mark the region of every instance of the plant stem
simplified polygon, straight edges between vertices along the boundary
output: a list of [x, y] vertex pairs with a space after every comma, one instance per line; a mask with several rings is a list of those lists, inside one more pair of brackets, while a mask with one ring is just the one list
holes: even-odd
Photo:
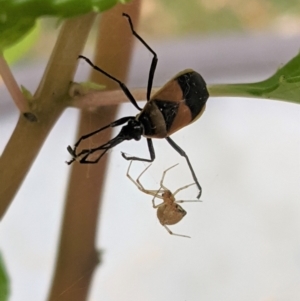
[[[51, 290], [48, 300], [53, 301], [59, 300], [64, 301], [70, 300], [75, 301], [81, 301], [86, 300], [93, 274], [98, 262], [98, 254], [95, 247], [96, 231], [101, 202], [100, 197], [104, 189], [105, 175], [108, 159], [106, 155], [98, 164], [79, 164], [75, 162], [72, 166], [63, 221], [62, 231], [56, 268]], [[98, 32], [97, 53], [94, 62], [101, 65], [103, 69], [107, 70], [124, 82], [130, 63], [130, 57], [133, 45], [133, 37], [122, 14], [124, 11], [130, 14], [136, 24], [140, 9], [140, 1], [136, 0], [125, 6], [119, 5], [101, 15], [100, 27]], [[96, 112], [85, 111], [81, 113], [78, 137], [111, 122], [115, 117], [117, 110], [117, 106], [109, 107], [99, 107]], [[92, 71], [91, 81], [103, 84], [109, 89], [117, 89], [116, 84], [102, 74]], [[102, 144], [110, 139], [113, 130], [109, 129], [93, 137], [92, 144]]]
[[[208, 85], [207, 88], [211, 97], [239, 97], [252, 98], [269, 99], [291, 103], [300, 104], [300, 99], [299, 97], [291, 99], [287, 99], [290, 98], [286, 96], [284, 89], [287, 89], [279, 86], [279, 84], [271, 85], [267, 87], [262, 88], [260, 83], [243, 83], [239, 84], [222, 84]], [[283, 94], [278, 93], [279, 89], [283, 89]], [[271, 93], [277, 89], [278, 89], [276, 94]]]
[[95, 16], [94, 12], [86, 15], [66, 20], [62, 27], [56, 44], [41, 82], [33, 100], [33, 111], [39, 122], [31, 123], [21, 115], [14, 131], [0, 158], [0, 220], [2, 218], [22, 183], [48, 135], [56, 121], [67, 105], [65, 100], [68, 94], [69, 84], [72, 80], [77, 66], [77, 56], [82, 50]]
[[[101, 106], [110, 106], [125, 103], [130, 101], [128, 99], [122, 90], [118, 89], [119, 90], [103, 91], [89, 91], [87, 94], [74, 96], [70, 101], [70, 106], [83, 109], [91, 108], [95, 108]], [[138, 88], [134, 89], [129, 89], [134, 98], [138, 101], [146, 101], [146, 88]], [[157, 92], [160, 88], [152, 88], [152, 95]]]

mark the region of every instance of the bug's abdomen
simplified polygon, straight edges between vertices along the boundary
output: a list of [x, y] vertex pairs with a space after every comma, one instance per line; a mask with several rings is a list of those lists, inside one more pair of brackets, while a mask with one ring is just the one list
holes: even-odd
[[137, 120], [139, 120], [143, 126], [144, 130], [143, 135], [144, 136], [148, 138], [163, 138], [167, 137], [167, 132], [166, 125], [164, 117], [162, 113], [157, 106], [156, 103], [150, 100], [145, 106], [139, 115], [137, 115]]
[[199, 114], [202, 114], [204, 108], [207, 100], [209, 96], [207, 89], [206, 84], [204, 80], [200, 74], [192, 70], [186, 70], [178, 74], [177, 81], [181, 88], [183, 94], [183, 98], [186, 106], [190, 109], [192, 120], [199, 118]]
[[206, 83], [200, 74], [190, 69], [181, 72], [168, 82], [156, 93], [151, 98], [150, 102], [154, 102], [164, 118], [165, 126], [167, 133], [166, 137], [172, 134], [182, 128], [188, 125], [199, 118], [201, 116], [205, 109], [206, 102], [209, 96], [206, 86]]

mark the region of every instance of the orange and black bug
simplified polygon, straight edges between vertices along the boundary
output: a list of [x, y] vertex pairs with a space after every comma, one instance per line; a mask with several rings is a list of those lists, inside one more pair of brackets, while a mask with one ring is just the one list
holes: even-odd
[[[201, 196], [202, 190], [189, 159], [187, 155], [169, 136], [175, 132], [197, 120], [202, 114], [205, 109], [206, 102], [209, 96], [204, 79], [200, 74], [190, 69], [185, 70], [179, 73], [162, 87], [158, 92], [151, 96], [152, 85], [157, 62], [157, 55], [143, 39], [135, 32], [130, 16], [124, 13], [123, 14], [128, 20], [132, 33], [153, 55], [152, 61], [149, 73], [147, 89], [147, 102], [143, 109], [139, 107], [136, 101], [125, 84], [105, 71], [95, 65], [87, 58], [81, 55], [78, 57], [83, 59], [96, 70], [102, 73], [119, 84], [124, 93], [130, 101], [140, 112], [139, 115], [123, 117], [103, 127], [83, 136], [75, 143], [74, 148], [68, 145], [67, 149], [73, 158], [66, 163], [71, 164], [78, 158], [79, 163], [86, 164], [90, 164], [97, 163], [107, 151], [125, 140], [140, 140], [142, 136], [146, 138], [150, 155], [150, 159], [135, 157], [130, 157], [122, 153], [122, 156], [127, 160], [136, 160], [140, 161], [153, 162], [155, 158], [155, 154], [152, 141], [152, 138], [165, 138], [168, 142], [179, 154], [185, 158], [192, 174], [194, 180], [199, 190], [198, 199]], [[77, 148], [82, 141], [108, 128], [125, 124], [117, 136], [101, 146], [89, 149], [84, 149], [77, 153]], [[95, 159], [91, 160], [89, 156], [97, 151], [102, 151], [100, 155]]]

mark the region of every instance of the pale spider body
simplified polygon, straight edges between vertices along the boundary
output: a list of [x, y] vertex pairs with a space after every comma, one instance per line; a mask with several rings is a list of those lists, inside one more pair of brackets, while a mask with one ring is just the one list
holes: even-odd
[[158, 206], [157, 211], [157, 215], [158, 219], [162, 225], [173, 225], [179, 222], [187, 213], [181, 206], [177, 204], [175, 199], [174, 196], [170, 190], [166, 190], [162, 195], [163, 199], [164, 202]]
[[[178, 192], [191, 186], [196, 184], [195, 183], [189, 184], [177, 189], [173, 194], [169, 189], [165, 187], [163, 183], [166, 173], [171, 169], [179, 164], [172, 166], [164, 171], [160, 183], [160, 188], [157, 190], [153, 190], [145, 189], [141, 183], [140, 180], [141, 177], [151, 165], [151, 164], [143, 170], [136, 180], [131, 177], [129, 173], [132, 162], [131, 160], [127, 172], [127, 176], [137, 187], [141, 191], [145, 193], [153, 196], [152, 202], [153, 208], [157, 208], [157, 216], [159, 221], [166, 229], [170, 234], [183, 237], [189, 237], [189, 236], [178, 234], [173, 233], [166, 225], [173, 225], [179, 222], [187, 213], [178, 203], [189, 202], [201, 202], [197, 200], [182, 200], [176, 201], [175, 196]], [[155, 205], [155, 199], [158, 198], [163, 200], [162, 203]]]

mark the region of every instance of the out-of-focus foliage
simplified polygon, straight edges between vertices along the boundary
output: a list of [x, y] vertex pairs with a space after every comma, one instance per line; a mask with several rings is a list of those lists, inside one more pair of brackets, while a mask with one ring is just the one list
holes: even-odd
[[183, 0], [144, 0], [143, 21], [143, 30], [147, 34], [155, 33], [156, 38], [159, 36], [181, 35], [189, 33], [231, 31], [259, 31], [268, 29], [270, 30], [293, 33], [300, 28], [300, 1], [296, 0], [253, 0], [249, 1], [241, 0], [189, 0], [187, 6]]
[[4, 50], [4, 56], [7, 62], [10, 64], [17, 61], [19, 59], [24, 56], [24, 54], [28, 52], [37, 40], [39, 36], [41, 29], [40, 22], [37, 22], [36, 26], [34, 26], [33, 30], [28, 33], [25, 37], [18, 42]]
[[119, 2], [126, 2], [126, 0], [50, 0], [24, 0], [20, 1], [10, 0], [0, 0], [0, 51], [1, 51], [17, 42], [33, 28], [38, 18], [42, 16], [52, 16], [60, 18], [64, 18], [71, 17], [90, 12], [91, 11], [104, 11]]
[[7, 274], [4, 266], [4, 262], [0, 252], [0, 301], [6, 301], [8, 300], [9, 292], [9, 282]]

